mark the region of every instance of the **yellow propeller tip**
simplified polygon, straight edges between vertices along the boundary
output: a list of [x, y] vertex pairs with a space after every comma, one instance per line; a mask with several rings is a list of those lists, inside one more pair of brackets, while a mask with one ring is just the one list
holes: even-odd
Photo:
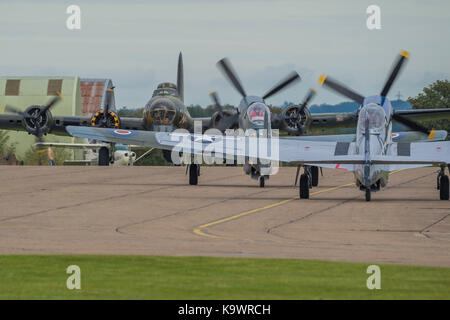
[[57, 97], [58, 95], [62, 100], [64, 98], [61, 93], [62, 92], [57, 91], [59, 92], [56, 92]]
[[315, 88], [311, 88], [312, 91], [317, 94], [317, 90]]
[[106, 91], [111, 91], [109, 92], [114, 91], [113, 89], [109, 88], [107, 88]]
[[428, 139], [434, 139], [436, 135], [436, 133], [434, 129], [432, 129], [428, 137]]
[[408, 51], [404, 50], [402, 52], [401, 50], [401, 54], [400, 52], [401, 56], [402, 56], [406, 58], [409, 58], [410, 57], [410, 53]]
[[320, 76], [318, 80], [319, 85], [322, 86], [325, 81], [327, 77], [327, 76], [328, 75], [324, 74]]
[[4, 113], [6, 109], [6, 104], [4, 104], [2, 108], [2, 113]]
[[216, 92], [216, 90], [212, 90], [209, 92], [209, 96], [210, 95]]

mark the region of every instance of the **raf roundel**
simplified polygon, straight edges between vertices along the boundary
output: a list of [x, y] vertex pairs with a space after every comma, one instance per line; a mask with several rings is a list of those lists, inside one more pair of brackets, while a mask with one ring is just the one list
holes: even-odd
[[121, 135], [128, 135], [132, 133], [131, 131], [125, 130], [114, 130], [114, 133]]
[[138, 132], [126, 130], [120, 129], [116, 129], [111, 131], [112, 135], [119, 137], [132, 137], [138, 135]]

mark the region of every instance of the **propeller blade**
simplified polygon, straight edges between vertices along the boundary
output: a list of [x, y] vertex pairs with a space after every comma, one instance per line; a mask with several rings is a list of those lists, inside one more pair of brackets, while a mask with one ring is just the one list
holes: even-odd
[[211, 97], [213, 101], [217, 111], [222, 118], [224, 114], [223, 113], [222, 108], [220, 104], [217, 92], [215, 90], [211, 90], [209, 94]]
[[2, 114], [3, 112], [14, 113], [20, 115], [24, 117], [29, 117], [28, 113], [25, 113], [16, 108], [9, 105], [4, 104], [3, 108], [2, 109]]
[[344, 96], [347, 97], [360, 104], [362, 104], [364, 100], [364, 97], [353, 90], [344, 86], [344, 85], [331, 78], [324, 74], [320, 76], [318, 81], [319, 85], [323, 85], [333, 90], [334, 90]]
[[301, 106], [299, 110], [299, 113], [301, 113], [306, 106], [307, 108], [307, 106], [314, 96], [316, 95], [317, 91], [315, 89], [311, 88], [308, 92], [308, 93]]
[[224, 74], [233, 85], [235, 88], [242, 96], [244, 98], [247, 96], [245, 91], [242, 86], [240, 81], [230, 62], [227, 58], [222, 58], [217, 64], [217, 66]]
[[422, 125], [405, 117], [395, 113], [393, 115], [393, 119], [397, 121], [414, 130], [415, 131], [419, 131], [429, 135], [434, 131], [432, 130], [430, 130]]
[[220, 131], [225, 132], [226, 129], [229, 129], [233, 127], [237, 122], [239, 118], [239, 114], [238, 113], [232, 114], [234, 115], [228, 116], [224, 115], [218, 122], [216, 126]]
[[397, 77], [403, 65], [407, 58], [409, 58], [409, 52], [405, 51], [402, 51], [396, 61], [390, 75], [385, 84], [384, 87], [381, 92], [381, 96], [386, 97], [393, 83]]
[[284, 89], [288, 87], [290, 85], [297, 81], [300, 81], [301, 79], [298, 73], [294, 71], [293, 71], [284, 79], [266, 93], [263, 97], [264, 100]]
[[50, 102], [46, 105], [44, 107], [41, 112], [42, 113], [44, 113], [51, 108], [59, 101], [63, 98], [62, 97], [61, 93], [58, 92], [56, 96], [50, 100]]

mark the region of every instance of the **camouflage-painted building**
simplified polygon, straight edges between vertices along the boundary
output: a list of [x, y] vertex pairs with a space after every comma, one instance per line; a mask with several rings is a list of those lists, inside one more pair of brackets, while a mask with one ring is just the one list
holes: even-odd
[[[64, 97], [51, 109], [52, 115], [69, 116], [86, 116], [92, 114], [104, 105], [105, 95], [105, 89], [113, 86], [111, 79], [85, 79], [77, 77], [0, 77], [0, 108], [6, 104], [14, 107], [20, 110], [24, 110], [33, 105], [46, 105], [58, 91]], [[25, 131], [9, 131], [10, 142], [16, 142], [16, 155], [18, 159], [22, 159], [27, 151], [35, 141], [35, 137], [29, 134]], [[44, 137], [44, 141], [53, 142], [74, 142], [75, 138], [49, 134]], [[83, 152], [71, 152], [72, 156], [76, 159], [83, 159]], [[77, 142], [82, 142], [83, 140], [77, 138]]]

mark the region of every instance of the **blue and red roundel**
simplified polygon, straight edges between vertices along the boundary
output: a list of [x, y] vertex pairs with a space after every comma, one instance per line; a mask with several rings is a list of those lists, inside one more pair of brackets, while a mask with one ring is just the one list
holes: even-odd
[[134, 131], [127, 130], [121, 129], [113, 129], [109, 132], [114, 136], [119, 137], [132, 137], [138, 135], [138, 132]]

